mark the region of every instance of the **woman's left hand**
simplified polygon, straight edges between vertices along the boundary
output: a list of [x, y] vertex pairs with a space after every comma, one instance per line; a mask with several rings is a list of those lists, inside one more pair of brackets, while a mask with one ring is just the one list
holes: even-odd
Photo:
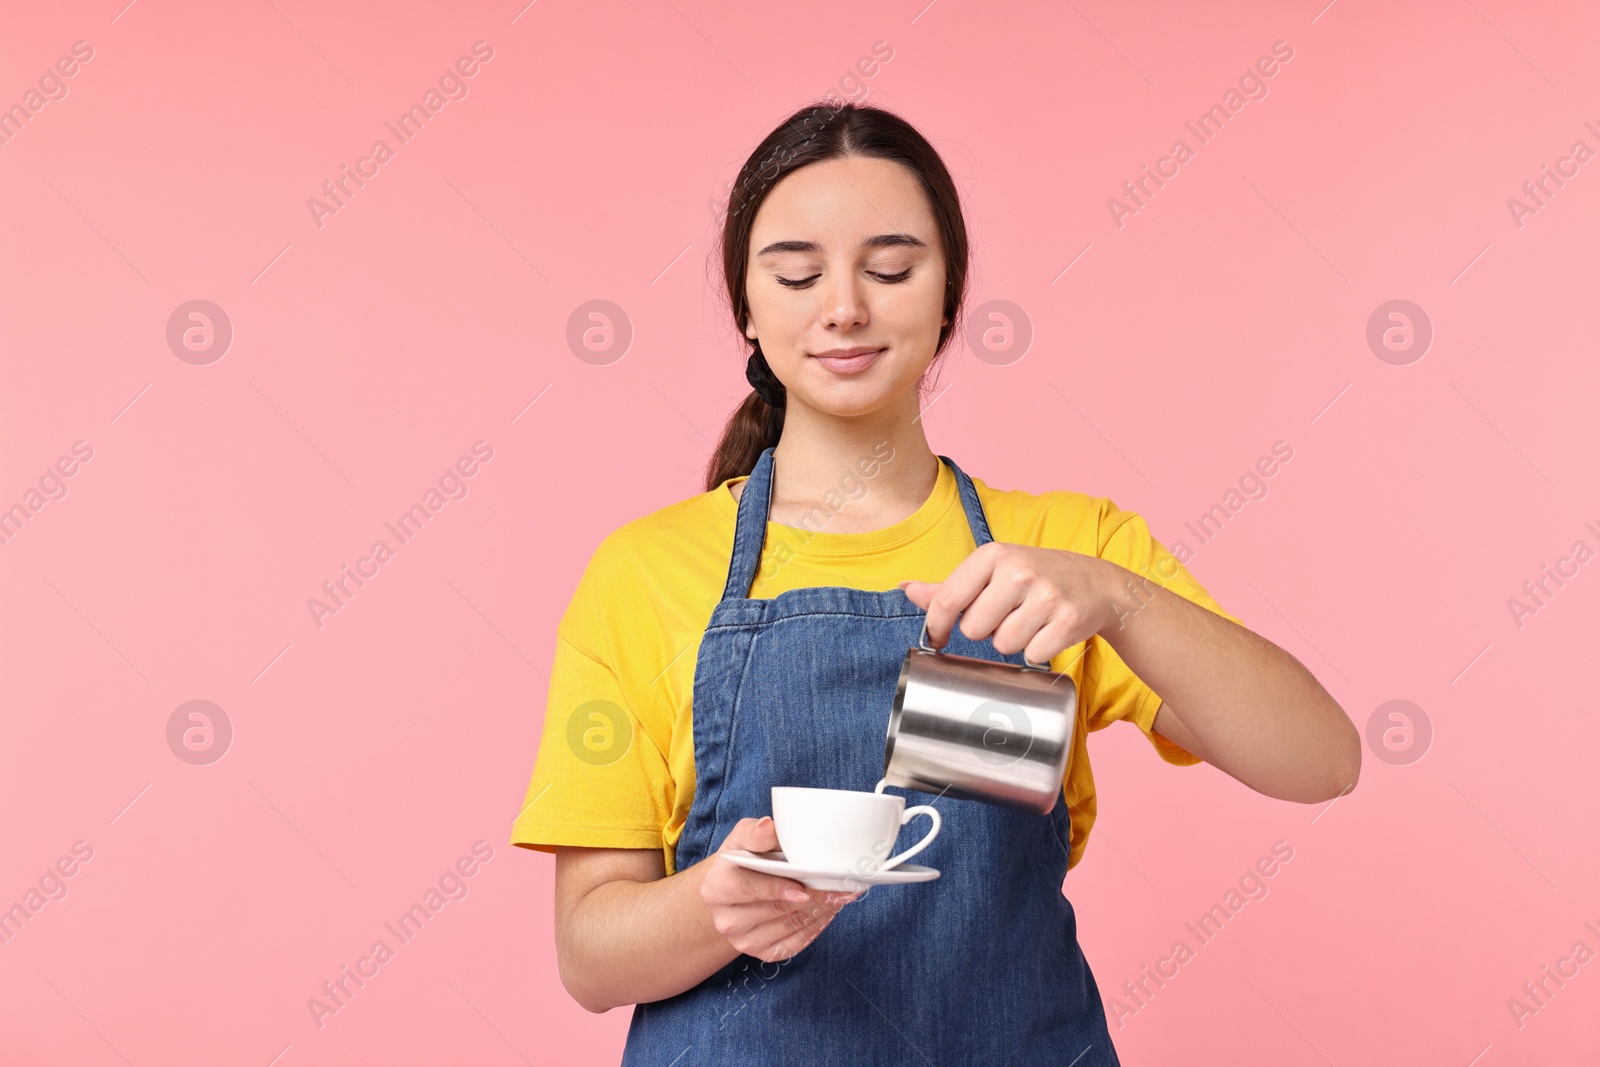
[[991, 637], [996, 651], [1007, 655], [1021, 650], [1030, 662], [1043, 664], [1070, 647], [1116, 624], [1125, 613], [1116, 596], [1117, 588], [1131, 573], [1107, 560], [1070, 551], [991, 541], [975, 550], [941, 583], [910, 581], [899, 583], [910, 600], [927, 611], [927, 636], [932, 647], [943, 648], [959, 614], [961, 632], [972, 641]]

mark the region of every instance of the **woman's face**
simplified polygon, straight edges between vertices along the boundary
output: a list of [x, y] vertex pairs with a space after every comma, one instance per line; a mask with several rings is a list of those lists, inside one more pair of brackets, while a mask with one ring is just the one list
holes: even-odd
[[789, 409], [800, 403], [834, 415], [862, 415], [884, 408], [913, 388], [933, 359], [944, 317], [945, 261], [934, 215], [914, 174], [901, 164], [876, 158], [846, 157], [809, 164], [783, 177], [762, 202], [752, 227], [745, 287], [751, 313], [746, 336], [759, 341], [770, 367], [786, 388]]

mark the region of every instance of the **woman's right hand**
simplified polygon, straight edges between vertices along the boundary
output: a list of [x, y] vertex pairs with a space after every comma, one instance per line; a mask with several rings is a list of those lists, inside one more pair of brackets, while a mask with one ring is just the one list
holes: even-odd
[[[792, 958], [812, 942], [843, 906], [863, 894], [809, 890], [796, 880], [744, 869], [714, 854], [705, 860], [707, 867], [700, 886], [700, 896], [712, 916], [714, 927], [739, 951], [769, 963]], [[778, 849], [779, 843], [771, 817], [741, 819], [723, 840], [716, 853], [736, 849], [764, 852]]]

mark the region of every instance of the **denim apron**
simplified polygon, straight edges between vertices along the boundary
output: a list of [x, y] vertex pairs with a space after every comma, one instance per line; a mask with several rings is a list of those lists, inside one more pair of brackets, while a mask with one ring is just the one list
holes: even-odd
[[[1062, 893], [1070, 839], [1069, 811], [1061, 795], [1049, 815], [1027, 814], [994, 805], [906, 789], [906, 804], [936, 803], [943, 831], [912, 861], [943, 872], [930, 882], [865, 888], [811, 944], [786, 961], [766, 962], [745, 953], [682, 994], [635, 1006], [622, 1059], [624, 1067], [930, 1065], [1118, 1066], [1095, 980], [1077, 942], [1074, 909]], [[712, 855], [739, 819], [771, 814], [771, 788], [777, 784], [872, 791], [882, 775], [887, 726], [903, 656], [918, 642], [924, 613], [898, 589], [877, 592], [837, 586], [798, 588], [769, 599], [749, 599], [767, 532], [774, 449], [762, 453], [740, 496], [728, 581], [699, 646], [692, 707], [696, 788], [675, 857], [678, 872]], [[953, 472], [976, 547], [993, 540], [972, 482], [949, 458], [939, 457]], [[956, 628], [942, 651], [1021, 665], [1022, 654], [1000, 655], [989, 640], [971, 641]], [[897, 851], [927, 832], [920, 818], [904, 828]]]

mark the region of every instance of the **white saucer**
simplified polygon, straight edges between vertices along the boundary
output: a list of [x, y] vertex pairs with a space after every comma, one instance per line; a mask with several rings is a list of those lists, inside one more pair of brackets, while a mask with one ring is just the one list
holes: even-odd
[[941, 872], [936, 869], [910, 863], [902, 863], [895, 868], [870, 874], [860, 874], [849, 870], [841, 871], [799, 866], [787, 861], [782, 851], [756, 853], [746, 850], [730, 850], [717, 853], [739, 867], [793, 879], [812, 889], [852, 892], [871, 886], [915, 883], [937, 879]]

